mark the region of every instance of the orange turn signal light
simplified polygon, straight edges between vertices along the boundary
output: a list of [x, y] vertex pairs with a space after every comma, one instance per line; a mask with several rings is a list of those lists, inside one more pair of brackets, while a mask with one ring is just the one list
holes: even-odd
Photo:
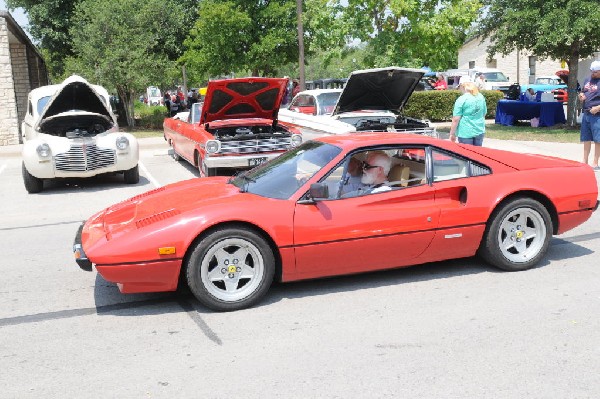
[[171, 255], [176, 253], [176, 251], [175, 247], [162, 247], [157, 249], [160, 255]]

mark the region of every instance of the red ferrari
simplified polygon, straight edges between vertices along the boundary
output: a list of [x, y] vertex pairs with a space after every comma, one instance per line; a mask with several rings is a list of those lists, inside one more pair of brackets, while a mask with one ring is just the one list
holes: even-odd
[[82, 225], [75, 239], [74, 249], [77, 262], [85, 271], [94, 267], [106, 280], [117, 283], [122, 293], [173, 291], [184, 281], [201, 303], [214, 310], [227, 311], [245, 308], [257, 303], [267, 292], [273, 280], [289, 281], [401, 267], [479, 254], [484, 260], [501, 269], [512, 271], [530, 269], [544, 257], [552, 235], [565, 232], [587, 221], [598, 206], [598, 190], [593, 168], [581, 163], [552, 157], [523, 154], [459, 144], [418, 135], [391, 133], [340, 135], [309, 141], [268, 162], [234, 177], [215, 177], [183, 181], [142, 194], [98, 212]]

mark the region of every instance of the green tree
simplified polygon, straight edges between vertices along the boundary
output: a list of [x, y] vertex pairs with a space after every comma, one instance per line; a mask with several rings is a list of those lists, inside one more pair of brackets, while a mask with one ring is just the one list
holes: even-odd
[[[75, 15], [76, 8], [85, 0], [6, 0], [7, 6], [11, 9], [22, 7], [28, 14], [30, 33], [44, 54], [50, 77], [54, 80], [63, 78], [65, 71], [65, 61], [74, 54], [71, 30], [75, 30], [81, 27], [83, 22]], [[176, 60], [182, 53], [183, 48], [182, 44], [188, 32], [187, 28], [174, 30], [172, 26], [166, 25], [159, 28], [167, 34], [175, 36], [171, 47], [153, 50], [162, 53], [166, 53], [171, 60]], [[197, 5], [199, 0], [179, 0], [175, 2], [164, 0], [165, 5], [173, 4], [177, 6], [172, 10], [164, 9], [168, 13], [175, 11], [183, 12], [184, 26], [190, 27], [196, 17]]]
[[128, 125], [133, 127], [133, 104], [136, 93], [143, 92], [148, 85], [164, 85], [165, 77], [173, 74], [172, 69], [177, 67], [176, 63], [169, 60], [170, 52], [179, 45], [176, 34], [169, 34], [185, 29], [185, 7], [177, 1], [153, 0], [84, 0], [76, 8], [74, 15], [79, 24], [71, 29], [73, 56], [69, 58], [66, 67], [67, 72], [81, 74], [92, 82], [101, 84], [110, 89], [114, 89], [125, 104]]
[[580, 59], [590, 57], [600, 48], [600, 14], [598, 10], [598, 0], [484, 0], [486, 11], [480, 23], [479, 32], [483, 38], [489, 37], [493, 44], [487, 49], [490, 56], [499, 53], [506, 55], [515, 50], [527, 50], [541, 58], [549, 58], [567, 61], [570, 73], [568, 86], [569, 96], [567, 119], [567, 124], [573, 127], [576, 123], [575, 109], [577, 98], [576, 94], [578, 67]]
[[[179, 61], [184, 63], [196, 79], [227, 75], [233, 72], [247, 72], [256, 76], [272, 76], [278, 73], [282, 66], [298, 61], [298, 41], [296, 25], [296, 0], [259, 1], [237, 0], [222, 1], [206, 0], [200, 3], [198, 18], [185, 43], [186, 51]], [[328, 0], [305, 0], [304, 5], [306, 12], [303, 16], [304, 22], [306, 52], [310, 55], [312, 42], [323, 47], [342, 46], [344, 41], [334, 9], [328, 8]]]
[[368, 43], [370, 56], [365, 60], [369, 67], [381, 67], [391, 65], [411, 67], [429, 66], [433, 69], [441, 70], [456, 66], [457, 60], [456, 54], [478, 14], [481, 4], [480, 0], [348, 0], [348, 6], [344, 8], [343, 17], [346, 21], [349, 36]]
[[18, 7], [22, 7], [28, 14], [30, 33], [44, 51], [46, 64], [52, 79], [62, 76], [64, 72], [64, 60], [73, 54], [69, 31], [73, 25], [73, 13], [76, 6], [81, 0], [51, 0], [47, 1], [31, 0], [6, 0], [7, 6], [11, 9]]

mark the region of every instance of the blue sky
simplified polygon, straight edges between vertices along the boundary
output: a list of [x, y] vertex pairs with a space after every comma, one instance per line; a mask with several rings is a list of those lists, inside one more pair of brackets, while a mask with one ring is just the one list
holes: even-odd
[[[21, 8], [16, 10], [11, 12], [9, 11], [17, 23], [27, 32], [28, 21], [27, 17]], [[5, 0], [0, 0], [0, 10], [4, 10], [8, 11]]]

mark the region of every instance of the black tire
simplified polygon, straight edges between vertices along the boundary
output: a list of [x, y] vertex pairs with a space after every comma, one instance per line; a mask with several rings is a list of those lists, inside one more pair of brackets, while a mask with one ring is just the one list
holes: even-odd
[[172, 156], [175, 161], [180, 161], [181, 159], [180, 155], [177, 152], [172, 142], [168, 143], [171, 145], [172, 151]]
[[40, 193], [43, 189], [43, 180], [32, 175], [28, 172], [25, 166], [24, 161], [22, 164], [22, 174], [25, 187], [28, 193], [32, 194], [33, 193]]
[[210, 168], [206, 166], [199, 154], [197, 154], [197, 163], [200, 176], [201, 177], [209, 177], [216, 176], [217, 174], [217, 169], [215, 168]]
[[128, 170], [124, 170], [124, 180], [126, 184], [137, 184], [139, 181], [139, 168], [137, 164], [136, 166]]
[[508, 271], [519, 271], [526, 270], [536, 265], [546, 253], [553, 231], [551, 218], [546, 208], [539, 202], [530, 198], [516, 198], [501, 205], [494, 211], [487, 224], [483, 239], [479, 249], [479, 253], [485, 261], [498, 268]]
[[260, 300], [267, 292], [273, 280], [275, 269], [275, 260], [273, 252], [268, 243], [260, 236], [246, 227], [236, 228], [227, 227], [214, 231], [197, 243], [190, 256], [186, 266], [187, 283], [191, 291], [200, 302], [207, 307], [216, 311], [232, 311], [250, 307]]

